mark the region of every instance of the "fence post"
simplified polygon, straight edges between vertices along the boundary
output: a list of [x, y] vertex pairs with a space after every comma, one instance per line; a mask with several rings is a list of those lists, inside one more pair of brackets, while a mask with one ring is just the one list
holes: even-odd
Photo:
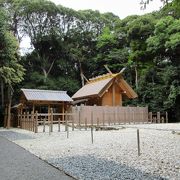
[[45, 132], [45, 124], [46, 118], [43, 118], [43, 132]]
[[91, 126], [91, 139], [92, 145], [94, 141], [93, 138], [93, 126]]
[[133, 115], [132, 120], [135, 125], [135, 113], [133, 108], [132, 110], [132, 117]]
[[91, 110], [91, 126], [93, 126], [93, 110]]
[[27, 130], [31, 130], [29, 128], [30, 125], [29, 124], [30, 121], [29, 120], [29, 112], [27, 112]]
[[51, 126], [51, 132], [53, 132], [53, 109], [51, 108], [50, 112], [50, 116]]
[[114, 121], [114, 125], [116, 125], [116, 111], [114, 106], [113, 117]]
[[140, 140], [139, 133], [139, 129], [137, 129], [137, 140], [138, 152], [138, 156], [140, 156]]
[[58, 118], [58, 132], [60, 132], [60, 118]]
[[118, 123], [120, 126], [121, 121], [120, 114], [120, 108], [118, 107], [117, 115], [118, 119]]
[[31, 131], [35, 132], [34, 131], [34, 113], [35, 112], [31, 111]]
[[168, 123], [168, 113], [166, 111], [166, 123]]
[[85, 118], [85, 130], [87, 130], [87, 118]]
[[157, 112], [157, 122], [160, 123], [160, 112]]
[[65, 131], [67, 131], [68, 124], [67, 120], [68, 122], [67, 117], [67, 111], [65, 111]]
[[164, 123], [164, 117], [162, 117], [161, 120], [162, 123]]
[[73, 112], [72, 117], [72, 131], [74, 131], [74, 120], [75, 114]]
[[79, 129], [81, 130], [81, 107], [78, 112], [79, 116], [79, 123], [78, 121], [79, 125]]
[[38, 133], [38, 112], [36, 110], [35, 114], [35, 118], [34, 122], [35, 128], [34, 126], [35, 132], [36, 133]]
[[99, 127], [99, 116], [97, 119], [97, 127]]
[[[69, 128], [67, 124], [67, 138], [69, 138]], [[67, 120], [66, 119], [66, 121], [67, 121]]]
[[157, 122], [157, 117], [154, 117], [154, 120], [156, 124]]
[[25, 122], [26, 124], [25, 119], [26, 121], [25, 111], [23, 114], [23, 119], [22, 128], [25, 129]]
[[111, 124], [110, 119], [110, 115], [108, 115], [108, 121], [109, 127]]
[[152, 124], [153, 121], [152, 114], [152, 112], [149, 112], [149, 120]]
[[105, 112], [103, 108], [103, 127], [105, 124]]

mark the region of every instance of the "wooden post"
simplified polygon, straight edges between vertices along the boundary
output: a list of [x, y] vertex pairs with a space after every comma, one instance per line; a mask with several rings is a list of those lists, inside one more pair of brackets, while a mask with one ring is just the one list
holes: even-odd
[[18, 109], [18, 116], [17, 114], [18, 121], [17, 128], [21, 127], [20, 126], [20, 109]]
[[85, 130], [87, 130], [87, 118], [85, 118]]
[[51, 116], [50, 118], [51, 109], [49, 104], [48, 107], [48, 121], [49, 123]]
[[58, 132], [60, 132], [60, 118], [58, 118]]
[[[69, 138], [69, 128], [67, 124], [67, 138]], [[67, 119], [67, 118], [66, 118]], [[67, 121], [67, 120], [66, 120]]]
[[132, 113], [133, 117], [132, 119], [134, 124], [135, 124], [134, 111], [134, 109], [132, 109]]
[[[113, 113], [114, 125], [116, 124], [116, 110], [114, 109]], [[114, 106], [114, 108], [115, 108], [115, 107]]]
[[80, 108], [78, 112], [79, 116], [79, 122], [78, 120], [79, 126], [78, 124], [80, 131], [81, 129], [81, 110]]
[[142, 124], [144, 121], [144, 111], [140, 112], [142, 113]]
[[26, 113], [24, 111], [23, 116], [24, 114], [23, 121], [23, 129], [26, 129]]
[[35, 107], [35, 106], [33, 102], [33, 106], [32, 111], [34, 115]]
[[152, 112], [149, 112], [149, 120], [152, 124], [153, 121], [152, 114]]
[[35, 133], [38, 133], [38, 112], [36, 110], [35, 117], [35, 121], [34, 126], [35, 124], [34, 130], [35, 128]]
[[51, 128], [51, 132], [53, 132], [53, 109], [51, 108], [50, 112], [50, 116]]
[[26, 127], [28, 131], [29, 129], [29, 112], [27, 112], [26, 123], [27, 123]]
[[154, 119], [155, 123], [157, 123], [157, 118], [155, 116]]
[[105, 124], [105, 113], [103, 108], [103, 127]]
[[162, 117], [161, 120], [162, 123], [164, 123], [164, 117]]
[[93, 138], [93, 126], [91, 126], [91, 139], [92, 145], [94, 141]]
[[67, 112], [65, 110], [65, 120], [64, 118], [65, 122], [65, 131], [67, 131]]
[[23, 107], [21, 105], [20, 112], [20, 124], [19, 125], [21, 129], [22, 127], [22, 121], [23, 111]]
[[73, 113], [72, 118], [72, 131], [74, 131], [74, 118], [75, 116], [73, 112], [71, 113]]
[[97, 118], [97, 127], [99, 127], [99, 118]]
[[166, 123], [168, 123], [168, 113], [166, 111]]
[[138, 156], [140, 156], [140, 140], [139, 133], [139, 129], [137, 129], [137, 142], [138, 152]]
[[62, 121], [64, 125], [64, 103], [63, 101], [62, 110]]
[[117, 113], [117, 119], [119, 126], [120, 124], [120, 118], [121, 120], [120, 115], [120, 110], [118, 106]]
[[43, 118], [43, 132], [45, 132], [45, 126], [46, 118]]
[[34, 131], [34, 113], [35, 112], [31, 111], [31, 131], [35, 132]]
[[91, 126], [93, 126], [93, 110], [91, 110]]
[[108, 115], [108, 121], [109, 127], [111, 123], [110, 120], [110, 115]]
[[157, 112], [157, 122], [160, 123], [160, 112]]

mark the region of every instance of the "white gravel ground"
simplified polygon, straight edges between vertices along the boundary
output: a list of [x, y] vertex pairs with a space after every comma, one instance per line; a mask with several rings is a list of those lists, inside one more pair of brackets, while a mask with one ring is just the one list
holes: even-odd
[[[174, 124], [160, 124], [124, 125], [128, 128], [118, 130], [108, 131], [94, 131], [94, 144], [91, 143], [91, 131], [77, 130], [72, 132], [70, 127], [69, 137], [68, 140], [66, 132], [54, 132], [49, 135], [49, 133], [41, 133], [35, 134], [31, 132], [19, 129], [9, 129], [11, 130], [0, 129], [0, 135], [5, 137], [26, 149], [41, 158], [45, 160], [74, 177], [78, 179], [101, 179], [105, 180], [112, 179], [146, 179], [167, 179], [180, 180], [180, 135], [177, 133], [172, 133], [172, 131], [180, 132], [180, 123]], [[141, 154], [138, 158], [137, 151], [136, 128], [140, 128], [140, 134]], [[57, 131], [57, 127], [53, 129]]]

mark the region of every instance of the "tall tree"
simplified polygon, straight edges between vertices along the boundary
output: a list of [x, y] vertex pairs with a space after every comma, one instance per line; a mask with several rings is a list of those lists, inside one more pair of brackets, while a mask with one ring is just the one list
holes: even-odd
[[[9, 128], [10, 126], [11, 102], [13, 90], [13, 86], [23, 80], [24, 71], [23, 67], [19, 64], [18, 45], [16, 38], [13, 35], [9, 30], [8, 27], [6, 14], [2, 8], [0, 8], [0, 69], [1, 89], [1, 100], [2, 108], [4, 108], [6, 104], [6, 111], [8, 115], [5, 119], [5, 121], [4, 125]], [[4, 90], [7, 89], [7, 91]]]

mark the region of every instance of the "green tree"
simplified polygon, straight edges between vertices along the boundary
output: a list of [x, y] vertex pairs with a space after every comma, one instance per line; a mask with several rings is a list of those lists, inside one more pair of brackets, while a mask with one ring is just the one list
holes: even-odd
[[[18, 44], [16, 39], [10, 31], [9, 31], [7, 23], [7, 18], [5, 13], [3, 9], [1, 7], [0, 10], [0, 69], [1, 89], [1, 100], [2, 108], [4, 108], [6, 103], [7, 107], [6, 113], [7, 111], [8, 115], [8, 116], [4, 124], [7, 127], [11, 126], [10, 125], [10, 119], [11, 101], [13, 90], [13, 86], [22, 81], [23, 80], [24, 70], [22, 66], [20, 65], [19, 60], [20, 62], [20, 57], [18, 54]], [[7, 89], [7, 91], [4, 90]]]

